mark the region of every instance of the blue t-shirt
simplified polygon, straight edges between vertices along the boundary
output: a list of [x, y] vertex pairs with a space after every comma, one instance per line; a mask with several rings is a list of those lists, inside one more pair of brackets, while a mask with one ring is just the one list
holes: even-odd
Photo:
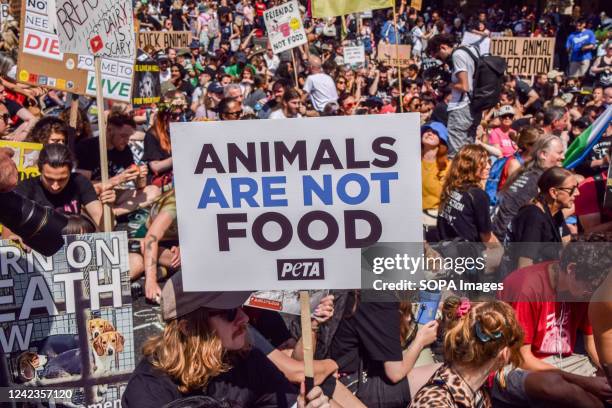
[[569, 49], [571, 54], [570, 59], [571, 62], [578, 62], [586, 60], [591, 60], [593, 57], [593, 53], [596, 49], [592, 49], [585, 51], [581, 51], [581, 48], [586, 45], [591, 44], [596, 45], [596, 39], [594, 33], [590, 30], [586, 29], [581, 32], [575, 32], [571, 34], [568, 38], [566, 44], [566, 48]]

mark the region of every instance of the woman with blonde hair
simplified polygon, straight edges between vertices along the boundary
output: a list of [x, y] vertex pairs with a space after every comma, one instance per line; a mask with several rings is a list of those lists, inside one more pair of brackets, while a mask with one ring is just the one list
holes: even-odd
[[[296, 403], [298, 391], [261, 351], [251, 346], [248, 334], [248, 317], [241, 308], [251, 292], [184, 292], [181, 273], [176, 273], [163, 288], [161, 312], [166, 324], [162, 333], [147, 340], [143, 347], [143, 358], [132, 375], [122, 396], [122, 406], [126, 408], [158, 408], [189, 396], [206, 395], [215, 399], [226, 401], [230, 406], [253, 407], [291, 407]], [[327, 397], [320, 394], [318, 400], [308, 407], [329, 406]], [[314, 387], [313, 392], [320, 391], [320, 387]]]
[[451, 163], [441, 194], [437, 227], [441, 239], [446, 240], [460, 239], [472, 242], [493, 242], [497, 241], [491, 230], [491, 223], [489, 215], [489, 197], [483, 189], [489, 174], [490, 162], [487, 150], [479, 145], [466, 145], [460, 150]]
[[444, 337], [444, 348], [445, 364], [440, 367], [413, 399], [412, 408], [437, 407], [453, 407], [470, 408], [474, 407], [491, 408], [492, 404], [488, 391], [483, 387], [491, 372], [500, 372], [508, 364], [516, 367], [520, 362], [520, 349], [523, 339], [523, 331], [518, 322], [511, 306], [501, 301], [494, 301], [472, 304], [469, 300], [452, 297], [446, 300], [443, 308], [446, 324], [446, 333]]

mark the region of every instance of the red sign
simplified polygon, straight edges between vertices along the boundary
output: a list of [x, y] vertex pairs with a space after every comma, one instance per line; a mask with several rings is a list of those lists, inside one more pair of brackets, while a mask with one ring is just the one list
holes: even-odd
[[96, 36], [90, 39], [90, 45], [92, 50], [94, 54], [96, 53], [103, 48], [103, 42], [99, 34]]

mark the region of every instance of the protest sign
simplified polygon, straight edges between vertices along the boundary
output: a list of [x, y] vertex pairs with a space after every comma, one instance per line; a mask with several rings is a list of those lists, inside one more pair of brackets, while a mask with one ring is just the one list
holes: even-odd
[[481, 55], [488, 54], [490, 53], [491, 39], [487, 36], [477, 34], [466, 31], [464, 34], [461, 45], [470, 45], [476, 47]]
[[[101, 59], [102, 88], [104, 97], [110, 99], [130, 102], [133, 72], [134, 68], [133, 61], [126, 59]], [[78, 69], [86, 73], [86, 83], [85, 94], [89, 96], [96, 96], [95, 65], [94, 57], [87, 55], [78, 55]]]
[[411, 51], [411, 45], [397, 45], [380, 42], [378, 46], [378, 61], [382, 62], [386, 66], [390, 66], [395, 67], [399, 65], [401, 67], [407, 67], [410, 65]]
[[[299, 291], [259, 291], [254, 293], [253, 293], [245, 303], [246, 306], [270, 310], [293, 315], [300, 315], [300, 308]], [[319, 303], [321, 299], [330, 292], [327, 290], [319, 290], [310, 293], [310, 311], [313, 312]]]
[[[94, 69], [93, 58], [74, 54], [62, 53], [59, 48], [59, 42], [54, 21], [49, 13], [51, 0], [27, 0], [22, 3], [21, 19], [22, 34], [20, 38], [17, 75], [17, 81], [36, 86], [41, 86], [82, 95], [95, 95], [95, 81], [91, 81]], [[103, 91], [106, 98], [130, 103], [132, 77], [131, 74], [133, 61], [129, 60], [121, 60], [103, 59], [102, 63], [103, 71]]]
[[555, 43], [555, 38], [537, 38], [515, 37], [499, 37], [491, 39], [490, 54], [502, 57], [507, 61], [507, 73], [514, 75], [525, 75], [527, 76], [550, 72], [553, 68], [553, 62]]
[[171, 124], [175, 181], [183, 276], [188, 290], [277, 290], [355, 288], [360, 287], [360, 248], [379, 241], [422, 241], [421, 222], [419, 138], [419, 114], [396, 115], [337, 117], [272, 121], [196, 122]]
[[55, 0], [55, 11], [60, 50], [63, 52], [104, 57], [134, 59], [136, 54], [132, 2], [120, 0]]
[[416, 9], [414, 10], [421, 11], [422, 9], [422, 0], [411, 0], [411, 6], [409, 7]]
[[161, 98], [161, 86], [159, 72], [160, 72], [160, 68], [156, 61], [149, 59], [141, 61], [137, 61], [134, 66], [134, 78], [132, 103], [136, 108], [144, 105], [158, 104]]
[[40, 175], [37, 163], [39, 154], [43, 144], [36, 143], [20, 142], [0, 140], [0, 147], [5, 147], [14, 151], [13, 160], [17, 168], [19, 175], [19, 180], [22, 181], [31, 177], [34, 177]]
[[307, 43], [307, 37], [302, 22], [297, 1], [292, 0], [279, 6], [269, 9], [264, 12], [264, 20], [269, 39], [274, 53], [277, 54], [282, 52]]
[[135, 365], [131, 299], [128, 260], [127, 235], [123, 233], [73, 235], [64, 237], [65, 245], [51, 258], [32, 252], [25, 253], [11, 241], [0, 241], [0, 285], [3, 289], [3, 295], [0, 299], [0, 346], [3, 356], [0, 360], [2, 372], [6, 373], [4, 387], [22, 386], [37, 389], [53, 386], [62, 392], [52, 395], [68, 406], [120, 406], [121, 393]]
[[173, 48], [177, 49], [182, 48], [188, 48], [191, 42], [192, 35], [190, 31], [170, 31], [166, 32], [156, 31], [151, 31], [149, 32], [139, 32], [137, 35], [137, 45], [138, 49], [144, 49], [148, 47], [154, 50], [155, 52], [163, 50], [167, 48]]
[[347, 46], [343, 48], [344, 63], [350, 65], [359, 65], [365, 63], [365, 50], [363, 44], [358, 46]]
[[6, 22], [9, 16], [9, 4], [3, 3], [1, 4], [0, 5], [0, 24], [2, 24]]

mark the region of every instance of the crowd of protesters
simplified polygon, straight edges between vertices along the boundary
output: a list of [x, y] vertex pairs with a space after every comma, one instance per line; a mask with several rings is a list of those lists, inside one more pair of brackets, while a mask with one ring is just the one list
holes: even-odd
[[[603, 135], [579, 165], [570, 170], [563, 167], [566, 149], [612, 105], [612, 20], [604, 12], [585, 14], [575, 5], [571, 14], [486, 2], [473, 12], [431, 4], [419, 12], [401, 0], [395, 8], [326, 19], [310, 18], [307, 2], [300, 2], [309, 44], [275, 55], [267, 37], [262, 13], [282, 0], [140, 0], [133, 9], [141, 31], [190, 31], [193, 39], [188, 49], [143, 50], [160, 65], [161, 103], [137, 109], [126, 103], [108, 102], [105, 111], [109, 179], [103, 182], [94, 102], [81, 96], [75, 125], [70, 126], [70, 94], [16, 82], [16, 23], [4, 23], [0, 59], [0, 139], [43, 144], [37, 165], [41, 175], [20, 181], [14, 191], [34, 201], [71, 216], [67, 233], [100, 231], [103, 227], [103, 204], [112, 207], [113, 229], [128, 231], [133, 294], [160, 304], [164, 330], [143, 345], [143, 356], [123, 393], [123, 407], [202, 406], [313, 407], [604, 407], [612, 401], [612, 298], [612, 251], [604, 246], [612, 237], [612, 209], [603, 206], [612, 149], [612, 125], [605, 125]], [[420, 114], [423, 232], [427, 243], [467, 241], [487, 245], [514, 243], [560, 244], [548, 246], [524, 245], [507, 250], [493, 269], [504, 287], [495, 300], [472, 301], [445, 293], [435, 320], [418, 325], [414, 304], [393, 297], [367, 301], [360, 291], [339, 291], [322, 299], [312, 316], [313, 333], [296, 333], [278, 313], [242, 307], [249, 293], [186, 293], [182, 287], [170, 123], [196, 121], [269, 120], [309, 117], [387, 114], [411, 112]], [[472, 105], [476, 46], [459, 47], [465, 32], [486, 36], [555, 37], [554, 70], [533, 76], [505, 75], [497, 105], [480, 111]], [[377, 60], [378, 43], [411, 45], [410, 63], [400, 71]], [[302, 335], [312, 336], [316, 345], [315, 388], [305, 394]], [[361, 65], [344, 64], [343, 47], [363, 44], [366, 60]], [[0, 149], [0, 182], [6, 182], [8, 152]], [[11, 229], [3, 228], [2, 236], [28, 246]], [[595, 292], [606, 301], [588, 303], [583, 294]], [[563, 301], [555, 301], [557, 293], [567, 294]]]

